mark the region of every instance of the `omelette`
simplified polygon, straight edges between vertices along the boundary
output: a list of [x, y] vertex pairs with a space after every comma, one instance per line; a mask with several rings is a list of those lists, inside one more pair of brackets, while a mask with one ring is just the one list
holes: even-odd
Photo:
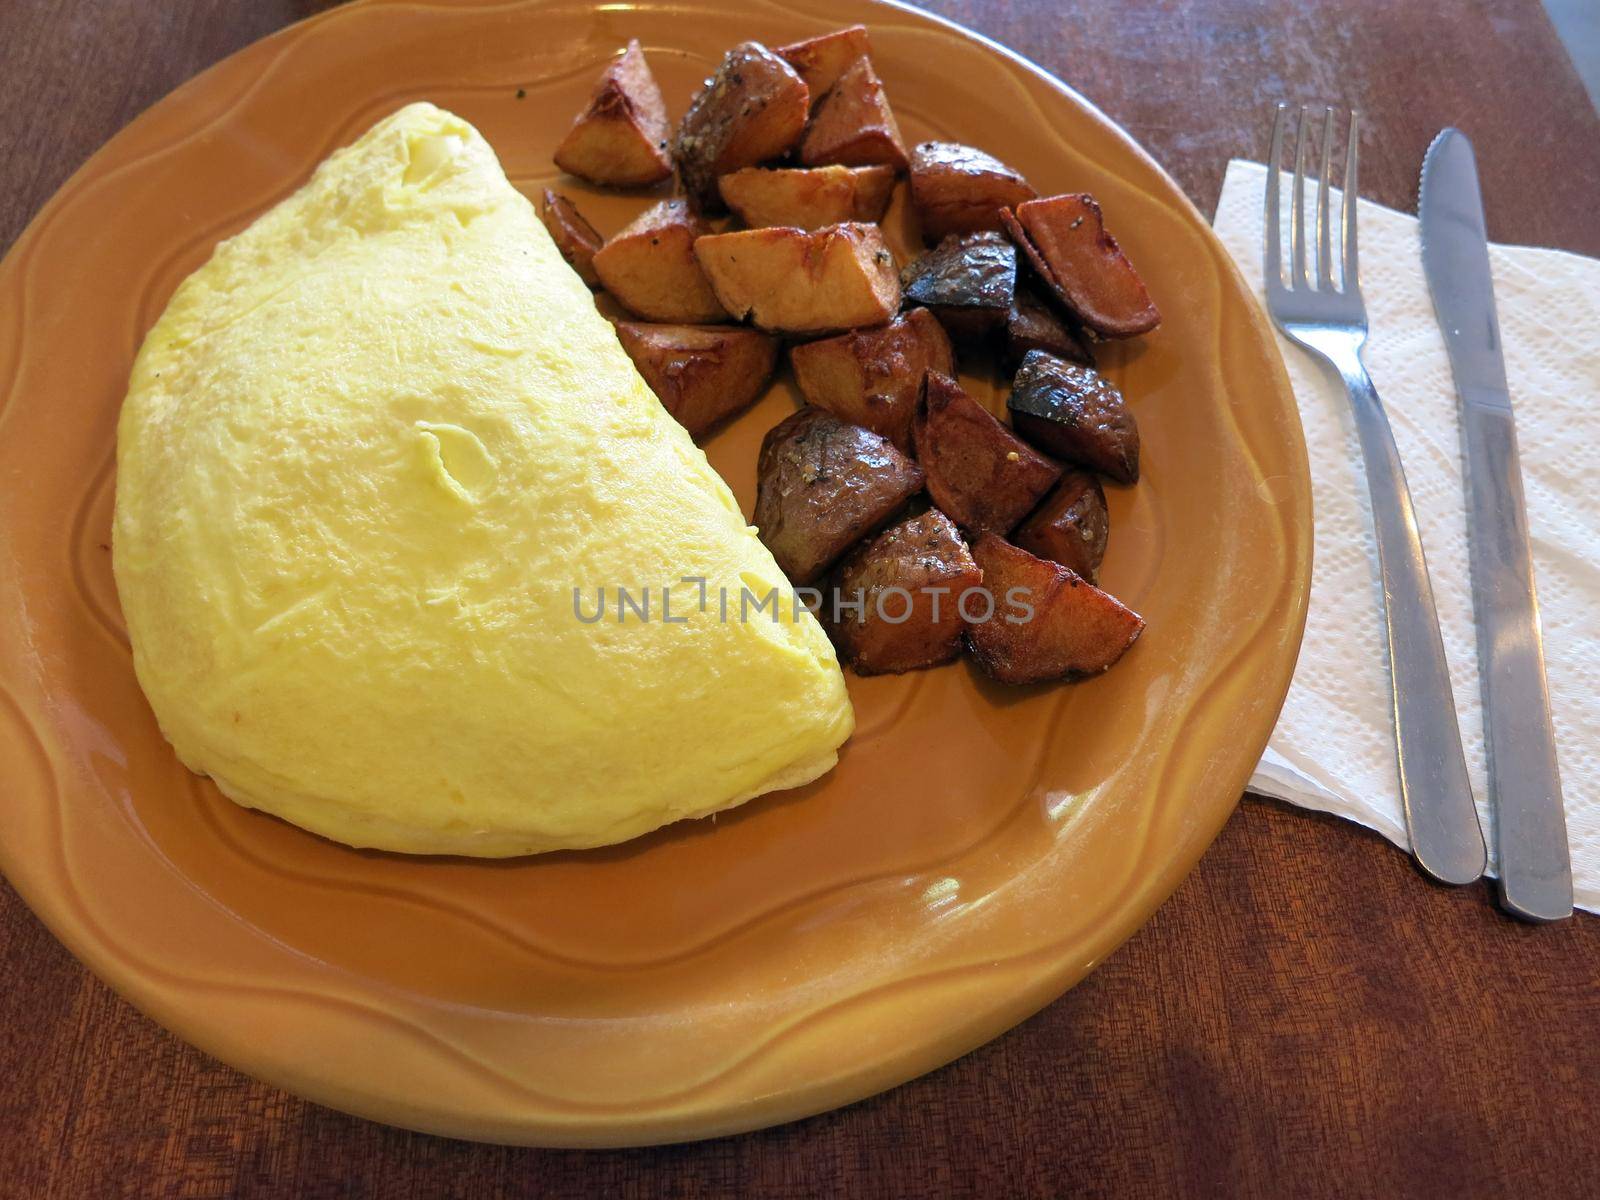
[[118, 428], [113, 565], [139, 683], [177, 756], [233, 800], [350, 845], [414, 853], [507, 856], [611, 844], [822, 776], [853, 729], [853, 715], [834, 651], [691, 438], [663, 409], [485, 140], [464, 120], [428, 104], [410, 104], [325, 161], [305, 186], [229, 241], [180, 286], [139, 351]]

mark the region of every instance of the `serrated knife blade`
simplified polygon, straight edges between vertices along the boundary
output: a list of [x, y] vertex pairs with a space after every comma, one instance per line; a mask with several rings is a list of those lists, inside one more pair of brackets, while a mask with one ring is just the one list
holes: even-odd
[[1512, 404], [1507, 387], [1476, 161], [1470, 141], [1459, 131], [1448, 127], [1433, 142], [1424, 159], [1419, 200], [1423, 266], [1452, 366], [1460, 403], [1471, 571], [1491, 797], [1495, 813], [1501, 901], [1509, 911], [1526, 919], [1548, 921], [1572, 915], [1572, 882], [1561, 786], [1550, 714], [1528, 528]]

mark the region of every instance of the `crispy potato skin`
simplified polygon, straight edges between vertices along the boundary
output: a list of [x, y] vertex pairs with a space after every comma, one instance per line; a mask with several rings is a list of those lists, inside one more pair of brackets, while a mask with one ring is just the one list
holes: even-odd
[[593, 288], [600, 287], [600, 280], [593, 266], [593, 257], [603, 244], [600, 235], [580, 213], [567, 197], [547, 187], [542, 192], [539, 208], [539, 215], [564, 258], [586, 284]]
[[807, 85], [815, 106], [857, 59], [869, 57], [871, 51], [868, 31], [865, 25], [855, 25], [778, 48], [774, 52], [794, 69]]
[[796, 228], [775, 227], [701, 236], [693, 248], [724, 309], [769, 331], [802, 334], [823, 333], [884, 324], [895, 315], [902, 300], [893, 256], [876, 224], [842, 223], [809, 232]]
[[841, 222], [875, 222], [881, 219], [890, 201], [895, 180], [893, 169], [885, 166], [850, 167], [831, 165], [821, 167], [794, 169], [746, 168], [721, 177], [718, 182], [721, 197], [728, 208], [748, 227], [791, 226], [810, 231]]
[[1015, 377], [1007, 404], [1015, 429], [1034, 444], [1067, 461], [1088, 466], [1121, 483], [1132, 484], [1139, 478], [1139, 438], [1137, 426], [1118, 389], [1092, 368], [1067, 362], [1039, 350], [1027, 354]]
[[923, 484], [923, 471], [884, 438], [860, 427], [847, 424], [818, 409], [806, 407], [773, 428], [764, 439], [758, 461], [757, 496], [753, 520], [760, 537], [791, 582], [799, 586], [813, 582], [856, 542], [882, 527]]
[[917, 457], [926, 474], [930, 498], [970, 534], [1010, 531], [1050, 491], [1062, 474], [1062, 468], [1020, 439], [947, 376], [930, 371], [912, 430]]
[[664, 100], [637, 40], [631, 40], [623, 54], [606, 67], [588, 105], [578, 117], [555, 151], [554, 160], [565, 171], [598, 184], [617, 186], [644, 186], [666, 179], [673, 173], [667, 145], [670, 130]]
[[1109, 536], [1109, 519], [1104, 492], [1097, 478], [1089, 471], [1073, 469], [1067, 472], [1055, 489], [1032, 515], [1015, 530], [1012, 539], [1016, 546], [1038, 557], [1058, 563], [1091, 582], [1096, 583]]
[[[940, 510], [932, 509], [891, 527], [846, 557], [833, 580], [834, 595], [824, 599], [825, 622], [844, 660], [862, 675], [897, 673], [939, 665], [955, 658], [960, 652], [965, 625], [958, 605], [963, 592], [982, 585], [982, 575], [953, 523]], [[903, 597], [890, 589], [899, 588], [908, 594]]]
[[924, 378], [930, 370], [946, 375], [954, 375], [954, 354], [943, 327], [926, 308], [907, 311], [886, 326], [794, 345], [789, 353], [796, 380], [808, 403], [830, 412], [840, 419], [872, 430], [890, 439], [905, 454], [912, 451], [912, 425]]
[[757, 41], [735, 46], [695, 98], [681, 121], [672, 144], [672, 154], [683, 189], [697, 212], [720, 213], [722, 201], [716, 182], [720, 176], [784, 155], [797, 144], [805, 132], [810, 100], [809, 89], [795, 70]]
[[684, 200], [668, 200], [656, 204], [607, 241], [593, 256], [592, 267], [605, 288], [632, 314], [651, 321], [694, 324], [726, 320], [727, 314], [694, 254], [694, 243], [710, 227], [691, 213]]
[[[983, 573], [985, 586], [996, 598], [996, 615], [987, 622], [969, 624], [966, 634], [967, 645], [981, 668], [998, 682], [1021, 685], [1101, 673], [1116, 663], [1144, 630], [1144, 620], [1115, 599], [1061, 565], [1038, 558], [992, 534], [985, 534], [972, 546], [973, 557]], [[1008, 597], [1021, 595], [1033, 611], [1030, 619], [1009, 620]]]
[[1000, 212], [1035, 198], [1036, 192], [1019, 172], [981, 150], [960, 143], [931, 141], [916, 145], [910, 157], [909, 192], [925, 238], [931, 245], [953, 234], [1004, 230]]
[[888, 165], [897, 172], [904, 171], [909, 163], [905, 145], [882, 84], [866, 57], [854, 60], [819, 104], [798, 151], [801, 163], [810, 166], [834, 163], [846, 165]]
[[905, 267], [900, 280], [906, 300], [930, 309], [953, 337], [964, 340], [981, 337], [1003, 324], [1009, 314], [1016, 283], [1016, 250], [1003, 235], [990, 232], [948, 236], [935, 248], [924, 252]]
[[1087, 327], [1105, 337], [1128, 337], [1156, 329], [1161, 317], [1143, 282], [1112, 235], [1105, 229], [1099, 204], [1089, 194], [1068, 194], [1029, 201], [1001, 215], [1006, 229], [1040, 277], [1066, 307]]
[[616, 328], [620, 343], [669, 413], [697, 439], [726, 419], [749, 407], [757, 399], [775, 367], [778, 349], [777, 339], [750, 329], [728, 326], [699, 326], [618, 322]]
[[1019, 280], [1007, 318], [1004, 334], [1003, 357], [1006, 365], [1014, 371], [1030, 351], [1041, 350], [1064, 360], [1087, 366], [1094, 365], [1093, 353], [1085, 335], [1050, 308], [1030, 285]]

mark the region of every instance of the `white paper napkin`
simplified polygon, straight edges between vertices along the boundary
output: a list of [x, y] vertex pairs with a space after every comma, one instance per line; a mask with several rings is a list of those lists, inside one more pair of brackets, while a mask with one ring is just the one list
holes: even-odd
[[[1600, 460], [1600, 261], [1549, 249], [1490, 245], [1490, 258], [1518, 431], [1577, 904], [1600, 912]], [[1315, 559], [1308, 621], [1302, 652], [1279, 723], [1249, 787], [1254, 791], [1358, 821], [1402, 847], [1409, 845], [1400, 806], [1370, 505], [1355, 431], [1344, 389], [1302, 350], [1280, 338], [1308, 444], [1315, 508]], [[1371, 335], [1364, 356], [1394, 430], [1415, 505], [1439, 612], [1468, 763], [1494, 871], [1494, 824], [1487, 793], [1484, 740], [1468, 562], [1457, 403], [1450, 367], [1421, 267], [1418, 221], [1413, 217], [1360, 201], [1360, 260]], [[1264, 166], [1233, 160], [1227, 170], [1215, 220], [1215, 230], [1260, 294]]]

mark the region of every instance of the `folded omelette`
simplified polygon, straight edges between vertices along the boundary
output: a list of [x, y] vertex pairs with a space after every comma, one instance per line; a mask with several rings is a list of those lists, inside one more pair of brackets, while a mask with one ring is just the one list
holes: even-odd
[[234, 800], [348, 844], [409, 852], [504, 856], [613, 843], [811, 780], [830, 769], [854, 719], [831, 644], [809, 613], [741, 605], [742, 595], [789, 597], [787, 582], [700, 451], [657, 401], [483, 138], [463, 120], [428, 104], [410, 104], [325, 161], [305, 187], [226, 243], [180, 287], [140, 350], [119, 424], [113, 562], [139, 681], [178, 756]]

